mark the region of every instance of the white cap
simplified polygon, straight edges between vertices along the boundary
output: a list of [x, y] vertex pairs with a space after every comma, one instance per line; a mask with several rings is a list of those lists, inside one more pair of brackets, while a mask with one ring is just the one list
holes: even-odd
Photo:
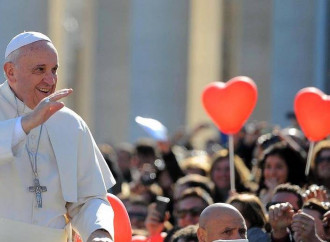
[[6, 59], [8, 55], [19, 48], [37, 41], [44, 40], [51, 42], [51, 40], [45, 35], [41, 33], [37, 32], [24, 32], [17, 35], [11, 40], [7, 46], [5, 53], [5, 57]]
[[161, 123], [157, 120], [149, 118], [145, 118], [138, 116], [135, 119], [136, 123], [137, 123], [153, 138], [158, 141], [165, 141], [168, 139], [167, 136], [167, 128]]

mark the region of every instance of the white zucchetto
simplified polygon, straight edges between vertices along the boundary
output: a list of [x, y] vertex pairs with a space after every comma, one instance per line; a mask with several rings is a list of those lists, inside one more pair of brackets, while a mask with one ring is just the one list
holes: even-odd
[[37, 41], [43, 40], [51, 42], [50, 38], [43, 34], [39, 32], [24, 32], [17, 35], [11, 40], [7, 46], [5, 53], [5, 57], [6, 59], [8, 55], [19, 48]]

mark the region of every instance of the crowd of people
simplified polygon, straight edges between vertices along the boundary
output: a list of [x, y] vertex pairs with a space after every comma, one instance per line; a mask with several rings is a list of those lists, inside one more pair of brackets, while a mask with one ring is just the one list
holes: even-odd
[[[193, 144], [194, 136], [210, 125], [201, 125], [189, 134], [182, 135], [180, 140], [177, 135], [172, 139], [159, 141], [143, 137], [133, 144], [124, 143], [105, 149], [101, 149], [118, 182], [112, 190], [124, 203], [130, 217], [133, 233], [133, 241], [177, 241], [181, 242], [226, 240], [233, 239], [247, 239], [251, 242], [264, 241], [330, 241], [329, 217], [330, 165], [330, 140], [319, 141], [313, 150], [311, 169], [307, 177], [305, 171], [309, 143], [297, 125], [284, 129], [270, 128], [264, 123], [253, 122], [246, 125], [238, 134], [234, 135], [234, 146], [235, 190], [231, 190], [229, 152], [226, 139], [220, 133], [218, 138], [207, 141], [204, 149], [195, 149]], [[227, 221], [235, 221], [234, 217], [226, 221], [224, 215], [216, 209], [229, 205], [236, 210], [244, 220], [244, 226], [239, 221], [235, 226]], [[156, 196], [162, 196], [171, 198], [166, 215], [163, 219], [157, 209]], [[210, 235], [206, 228], [209, 223], [209, 230], [218, 233]], [[208, 210], [212, 211], [210, 216], [204, 216]], [[222, 223], [227, 230], [221, 232]]]

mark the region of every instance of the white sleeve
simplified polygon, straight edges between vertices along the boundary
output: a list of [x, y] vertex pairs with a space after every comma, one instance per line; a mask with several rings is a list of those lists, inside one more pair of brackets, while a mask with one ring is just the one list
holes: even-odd
[[67, 203], [68, 214], [72, 219], [72, 225], [75, 230], [79, 233], [83, 241], [87, 241], [92, 232], [98, 229], [106, 229], [114, 239], [114, 212], [106, 197], [100, 197], [81, 199], [76, 203]]
[[15, 119], [3, 120], [5, 121], [0, 121], [0, 165], [13, 161], [14, 156], [13, 151], [13, 145], [12, 147], [13, 141], [12, 143], [15, 127], [15, 123], [16, 125], [17, 118], [13, 118]]
[[15, 128], [13, 134], [12, 143], [12, 147], [16, 146], [19, 142], [20, 142], [26, 137], [26, 133], [24, 131], [22, 127], [22, 125], [21, 121], [22, 117], [18, 117], [15, 124]]

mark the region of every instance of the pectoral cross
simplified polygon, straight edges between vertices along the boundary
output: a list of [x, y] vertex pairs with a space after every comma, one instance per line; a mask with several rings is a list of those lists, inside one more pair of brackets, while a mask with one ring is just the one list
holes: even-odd
[[40, 193], [45, 192], [47, 191], [47, 187], [45, 186], [40, 186], [40, 183], [38, 178], [35, 178], [34, 181], [34, 186], [30, 186], [29, 189], [30, 192], [35, 192], [36, 196], [36, 199], [38, 208], [42, 208], [42, 194]]

